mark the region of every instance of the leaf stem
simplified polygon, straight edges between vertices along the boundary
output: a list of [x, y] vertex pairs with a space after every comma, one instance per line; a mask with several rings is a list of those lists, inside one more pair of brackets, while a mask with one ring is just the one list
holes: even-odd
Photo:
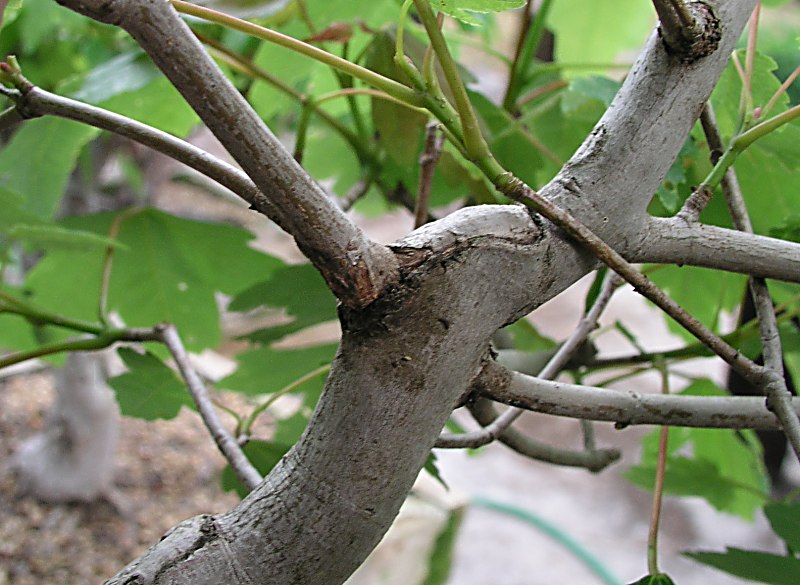
[[[669, 427], [663, 425], [660, 429], [658, 455], [653, 496], [650, 525], [647, 550], [648, 570], [651, 575], [656, 575], [660, 573], [658, 566], [658, 540], [666, 467], [667, 452], [669, 433]], [[662, 394], [669, 394], [669, 371], [663, 358], [658, 358], [655, 365], [661, 374], [662, 386]]]
[[428, 0], [413, 0], [420, 18], [425, 28], [446, 80], [455, 100], [455, 108], [461, 122], [465, 149], [470, 160], [492, 157], [489, 148], [481, 133], [477, 118], [471, 104], [455, 63]]
[[317, 377], [328, 373], [331, 368], [331, 364], [326, 364], [313, 370], [293, 381], [273, 394], [263, 403], [256, 407], [240, 426], [241, 436], [249, 437], [253, 424], [258, 417], [281, 397], [292, 392], [305, 383]]
[[552, 0], [544, 0], [534, 15], [530, 13], [530, 1], [526, 9], [529, 26], [522, 31], [522, 43], [521, 48], [512, 64], [509, 75], [509, 79], [502, 105], [505, 110], [512, 112], [516, 109], [516, 101], [523, 86], [526, 81], [530, 67], [543, 36], [545, 23], [552, 4]]
[[350, 75], [372, 86], [382, 90], [400, 100], [413, 105], [422, 105], [422, 99], [420, 95], [410, 88], [398, 82], [309, 44], [278, 32], [216, 11], [179, 0], [170, 0], [175, 9], [179, 12], [222, 25], [273, 43], [301, 54], [332, 67], [337, 70]]

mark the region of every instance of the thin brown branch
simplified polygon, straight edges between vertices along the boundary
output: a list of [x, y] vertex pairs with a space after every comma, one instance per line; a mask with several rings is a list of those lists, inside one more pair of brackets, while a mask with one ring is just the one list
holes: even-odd
[[417, 198], [414, 213], [415, 218], [414, 227], [419, 228], [428, 221], [432, 183], [436, 167], [439, 160], [444, 142], [444, 133], [440, 131], [438, 120], [427, 123], [426, 130], [425, 146], [420, 158], [420, 172]]
[[262, 197], [257, 187], [242, 171], [187, 142], [154, 128], [113, 112], [74, 100], [56, 95], [36, 87], [27, 92], [17, 92], [13, 94], [17, 111], [27, 118], [50, 115], [73, 120], [122, 136], [155, 150], [197, 171], [222, 185], [252, 205]]
[[204, 423], [220, 451], [229, 463], [238, 479], [248, 490], [252, 490], [260, 484], [263, 478], [247, 458], [238, 443], [223, 425], [213, 405], [206, 388], [199, 376], [190, 363], [185, 349], [178, 333], [173, 325], [165, 325], [157, 327], [161, 340], [169, 350], [177, 366], [187, 385]]

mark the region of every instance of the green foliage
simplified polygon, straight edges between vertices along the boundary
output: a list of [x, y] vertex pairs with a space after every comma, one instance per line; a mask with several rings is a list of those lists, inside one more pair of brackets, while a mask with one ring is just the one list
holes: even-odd
[[95, 129], [72, 121], [54, 118], [42, 118], [27, 122], [0, 152], [0, 179], [4, 188], [16, 192], [25, 198], [23, 209], [46, 221], [52, 218], [64, 193], [70, 175], [75, 167], [78, 155], [82, 147], [99, 133]]
[[[230, 226], [185, 220], [154, 209], [141, 209], [122, 216], [117, 240], [121, 245], [115, 250], [108, 289], [108, 309], [117, 313], [128, 326], [150, 326], [165, 321], [175, 324], [190, 349], [200, 349], [218, 345], [220, 332], [215, 292], [235, 294], [280, 266], [280, 262], [248, 247], [252, 234]], [[97, 316], [105, 250], [98, 248], [85, 251], [80, 262], [75, 262], [71, 251], [63, 247], [49, 251], [27, 276], [26, 285], [32, 300], [40, 306], [53, 308], [70, 317], [92, 320]], [[118, 214], [105, 214], [68, 218], [61, 225], [106, 237]]]
[[[240, 353], [238, 357], [239, 367], [237, 371], [219, 382], [220, 387], [247, 394], [256, 395], [276, 392], [319, 367], [332, 361], [337, 347], [335, 343], [300, 349], [276, 349], [267, 346]], [[295, 391], [302, 393], [307, 403], [311, 405], [315, 404], [324, 383], [322, 378], [315, 378], [298, 387]]]
[[635, 582], [629, 585], [674, 585], [674, 582], [668, 575], [661, 573], [657, 574], [651, 575], [646, 576], [639, 580]]
[[142, 354], [128, 348], [119, 348], [118, 354], [128, 368], [128, 372], [108, 380], [109, 385], [115, 390], [120, 409], [123, 415], [150, 420], [174, 418], [179, 413], [181, 406], [194, 407], [182, 380], [178, 378], [174, 371], [153, 354], [149, 352]]
[[[759, 443], [752, 432], [737, 432], [728, 430], [684, 428], [674, 427], [669, 430], [669, 438], [664, 492], [673, 495], [702, 497], [718, 510], [750, 519], [763, 504], [767, 496], [767, 481], [760, 458], [761, 452]], [[642, 462], [626, 471], [626, 477], [635, 484], [651, 490], [654, 482], [658, 447], [658, 429], [643, 439]], [[708, 380], [699, 380], [690, 385], [682, 394], [712, 396], [725, 394]]]
[[277, 323], [250, 333], [246, 337], [251, 341], [263, 344], [267, 344], [313, 325], [336, 319], [336, 301], [319, 274], [312, 266], [306, 265], [284, 267], [277, 270], [265, 281], [256, 283], [244, 290], [233, 299], [229, 306], [231, 311], [245, 311], [264, 306], [283, 309], [291, 321], [287, 323]]
[[512, 9], [519, 8], [525, 5], [525, 0], [431, 0], [431, 4], [439, 10], [467, 24], [476, 25], [482, 24], [482, 21], [472, 13], [488, 13], [499, 12]]
[[774, 585], [795, 585], [797, 581], [797, 576], [800, 572], [800, 559], [790, 556], [783, 556], [764, 552], [744, 550], [738, 548], [726, 547], [726, 553], [705, 552], [687, 553], [689, 557], [704, 564], [736, 576], [752, 581]]
[[[273, 442], [254, 440], [246, 444], [243, 449], [244, 453], [257, 470], [263, 475], [266, 475], [280, 460], [288, 451], [291, 446], [290, 444], [280, 444]], [[224, 491], [234, 491], [243, 499], [249, 492], [238, 480], [229, 464], [223, 471], [221, 477], [221, 485]]]
[[[655, 14], [650, 5], [636, 0], [573, 0], [569, 2], [555, 2], [549, 16], [548, 25], [559, 40], [556, 44], [556, 61], [567, 63], [590, 63], [596, 65], [598, 70], [603, 70], [623, 52], [638, 48], [652, 30]], [[570, 76], [582, 75], [585, 70], [567, 71]]]

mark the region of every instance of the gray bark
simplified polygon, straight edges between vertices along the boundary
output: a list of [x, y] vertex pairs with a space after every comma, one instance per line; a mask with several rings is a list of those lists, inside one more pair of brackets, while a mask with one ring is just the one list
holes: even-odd
[[44, 429], [21, 444], [13, 458], [12, 467], [17, 472], [20, 490], [49, 502], [74, 501], [89, 501], [108, 496], [113, 476], [114, 454], [119, 432], [119, 413], [115, 397], [106, 385], [101, 354], [73, 353], [68, 356], [65, 367], [56, 373], [57, 398], [47, 417]]
[[[225, 515], [197, 517], [181, 525], [108, 583], [209, 584], [225, 583], [339, 585], [357, 568], [389, 527], [445, 421], [483, 365], [491, 335], [564, 290], [596, 265], [596, 261], [569, 241], [559, 230], [520, 206], [488, 206], [466, 209], [427, 225], [387, 249], [368, 242], [341, 215], [320, 204], [317, 187], [289, 163], [245, 105], [231, 98], [229, 87], [208, 69], [179, 72], [183, 50], [197, 60], [197, 49], [165, 11], [165, 4], [154, 0], [58, 0], [66, 6], [131, 31], [229, 149], [266, 196], [263, 208], [291, 232], [346, 302], [341, 310], [343, 339], [322, 397], [303, 438], [243, 502]], [[569, 210], [627, 258], [658, 256], [654, 250], [669, 234], [650, 238], [646, 207], [711, 92], [756, 0], [711, 1], [721, 22], [722, 38], [718, 51], [688, 66], [669, 56], [655, 33], [608, 111], [582, 147], [542, 193]], [[338, 283], [330, 271], [347, 257], [359, 267], [341, 267], [351, 280], [363, 276], [367, 283]], [[726, 269], [753, 270], [752, 259], [742, 253], [741, 264], [730, 262]], [[789, 270], [797, 280], [796, 263], [776, 270]], [[377, 299], [369, 306], [358, 299]]]

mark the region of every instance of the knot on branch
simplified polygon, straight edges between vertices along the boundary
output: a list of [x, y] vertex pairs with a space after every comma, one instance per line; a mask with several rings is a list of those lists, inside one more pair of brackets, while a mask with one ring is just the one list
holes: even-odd
[[655, 2], [660, 21], [659, 32], [667, 52], [684, 64], [691, 64], [715, 52], [719, 45], [722, 35], [722, 29], [720, 21], [709, 4], [700, 0], [660, 0]]

